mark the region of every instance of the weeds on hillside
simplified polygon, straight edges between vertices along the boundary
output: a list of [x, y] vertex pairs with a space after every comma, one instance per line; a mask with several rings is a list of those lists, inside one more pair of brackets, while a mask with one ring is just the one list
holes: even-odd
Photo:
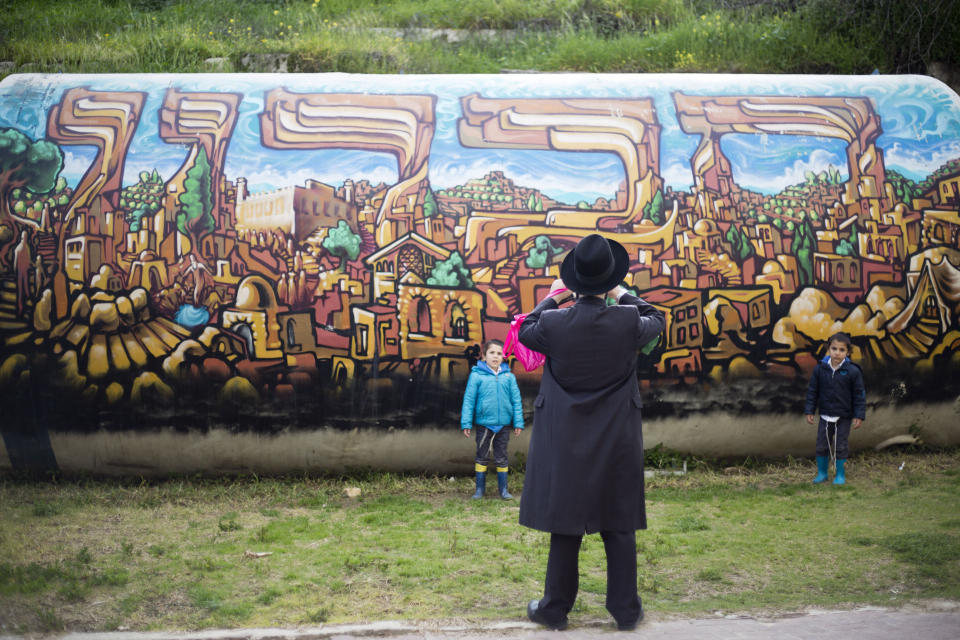
[[29, 71], [76, 73], [242, 71], [273, 70], [257, 56], [281, 54], [286, 71], [300, 72], [409, 73], [475, 73], [517, 69], [551, 71], [818, 73], [922, 72], [931, 61], [960, 65], [960, 31], [945, 27], [960, 21], [960, 4], [932, 2], [905, 11], [898, 0], [858, 0], [788, 0], [759, 3], [729, 0], [466, 0], [293, 0], [259, 3], [204, 0], [107, 2], [68, 0], [53, 3], [13, 0], [0, 16], [0, 61], [9, 62], [0, 74]]

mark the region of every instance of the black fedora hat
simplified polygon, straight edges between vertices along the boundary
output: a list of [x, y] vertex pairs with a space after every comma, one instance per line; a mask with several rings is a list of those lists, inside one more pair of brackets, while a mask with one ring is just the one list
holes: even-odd
[[594, 295], [608, 292], [621, 283], [628, 270], [629, 262], [627, 251], [621, 244], [597, 234], [591, 234], [580, 240], [576, 247], [565, 256], [560, 269], [560, 277], [568, 289], [582, 295]]

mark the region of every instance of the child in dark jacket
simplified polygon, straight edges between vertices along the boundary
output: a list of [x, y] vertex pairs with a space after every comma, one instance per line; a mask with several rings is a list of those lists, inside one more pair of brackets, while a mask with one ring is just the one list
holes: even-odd
[[[865, 390], [861, 368], [849, 360], [851, 345], [850, 337], [843, 333], [837, 333], [830, 338], [827, 355], [816, 366], [809, 382], [805, 405], [806, 420], [810, 424], [814, 424], [814, 415], [818, 408], [820, 416], [816, 445], [816, 457], [818, 472], [813, 482], [822, 483], [828, 479], [829, 459], [831, 452], [835, 455], [835, 475], [834, 484], [840, 485], [845, 484], [845, 463], [849, 455], [848, 440], [851, 426], [858, 430], [865, 417]], [[833, 441], [831, 447], [831, 430]]]
[[498, 340], [489, 340], [484, 345], [484, 358], [474, 366], [469, 376], [463, 400], [461, 415], [461, 428], [465, 436], [469, 438], [476, 423], [476, 445], [475, 471], [476, 489], [473, 499], [481, 499], [485, 491], [487, 466], [492, 448], [497, 468], [499, 496], [505, 500], [513, 497], [507, 490], [508, 463], [507, 448], [510, 430], [505, 427], [513, 423], [515, 435], [519, 435], [524, 426], [521, 397], [515, 376], [510, 372], [507, 364], [503, 362], [503, 343]]

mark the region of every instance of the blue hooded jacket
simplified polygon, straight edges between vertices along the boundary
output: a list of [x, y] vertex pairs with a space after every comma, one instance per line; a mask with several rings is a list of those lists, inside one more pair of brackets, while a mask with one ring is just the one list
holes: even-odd
[[844, 419], [858, 418], [862, 420], [865, 418], [865, 390], [861, 368], [847, 358], [835, 372], [830, 365], [830, 358], [828, 354], [816, 366], [809, 382], [804, 411], [805, 415], [814, 415], [819, 405], [819, 415], [834, 416]]
[[505, 362], [500, 365], [499, 374], [495, 374], [485, 362], [481, 361], [472, 368], [463, 400], [461, 415], [461, 429], [471, 429], [476, 423], [497, 432], [503, 427], [512, 423], [515, 428], [524, 428], [522, 401], [516, 379]]

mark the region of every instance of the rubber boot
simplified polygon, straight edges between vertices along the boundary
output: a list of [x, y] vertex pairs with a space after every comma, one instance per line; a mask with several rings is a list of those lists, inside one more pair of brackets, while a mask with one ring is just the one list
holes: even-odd
[[817, 484], [825, 482], [828, 478], [829, 457], [825, 456], [816, 456], [816, 460], [818, 472], [813, 481], [813, 483]]
[[846, 483], [845, 478], [845, 459], [836, 459], [836, 471], [835, 478], [833, 482], [834, 485], [843, 485]]
[[485, 467], [483, 471], [477, 470], [475, 475], [476, 489], [472, 497], [473, 500], [478, 500], [484, 497], [486, 482], [486, 470]]
[[508, 492], [507, 486], [508, 470], [501, 470], [498, 468], [497, 476], [498, 482], [498, 489], [500, 497], [505, 500], [510, 500], [514, 497]]

